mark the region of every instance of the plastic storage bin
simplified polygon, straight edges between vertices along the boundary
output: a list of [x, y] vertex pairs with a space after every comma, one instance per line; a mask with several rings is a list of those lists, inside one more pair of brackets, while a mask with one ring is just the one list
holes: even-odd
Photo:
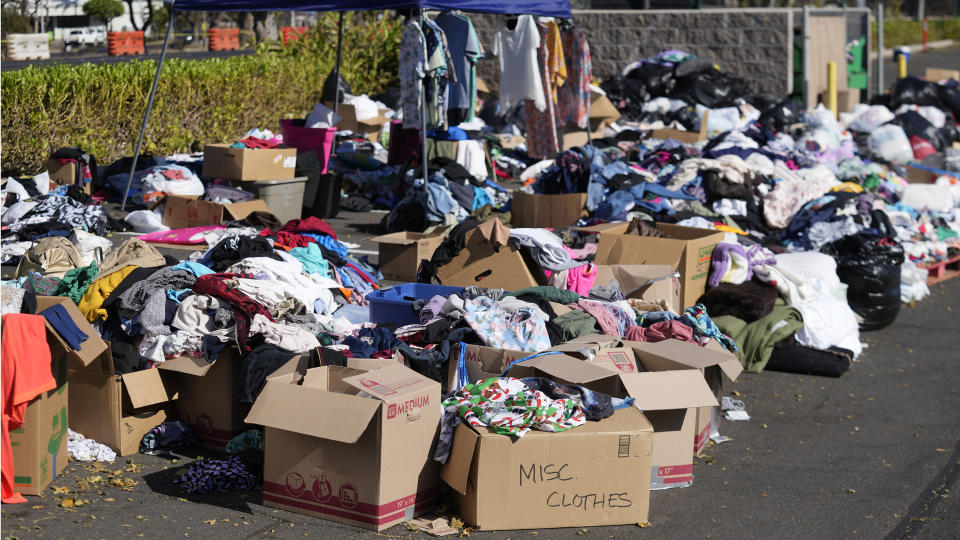
[[304, 189], [307, 177], [297, 177], [292, 179], [263, 181], [249, 181], [243, 183], [243, 187], [257, 194], [257, 197], [265, 201], [273, 214], [283, 223], [293, 219], [301, 219], [303, 203]]
[[375, 323], [393, 323], [398, 325], [415, 324], [419, 323], [419, 314], [412, 309], [412, 302], [419, 299], [428, 300], [436, 295], [447, 297], [452, 294], [458, 294], [463, 291], [463, 287], [457, 287], [418, 283], [404, 283], [385, 289], [380, 289], [367, 295], [366, 298], [369, 302], [371, 321]]
[[315, 150], [321, 165], [322, 173], [327, 173], [330, 158], [336, 133], [336, 128], [312, 128], [304, 127], [305, 120], [281, 119], [280, 126], [286, 146], [297, 148], [298, 153]]

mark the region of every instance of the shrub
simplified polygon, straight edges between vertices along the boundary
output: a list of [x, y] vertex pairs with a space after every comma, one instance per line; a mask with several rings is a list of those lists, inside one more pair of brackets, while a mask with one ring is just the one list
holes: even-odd
[[[278, 130], [278, 120], [283, 117], [304, 117], [319, 99], [323, 81], [335, 64], [336, 16], [329, 13], [321, 18], [320, 30], [299, 45], [265, 48], [253, 55], [216, 59], [192, 60], [172, 59], [165, 61], [142, 152], [160, 155], [201, 149], [205, 143], [234, 141], [253, 126]], [[62, 146], [80, 146], [104, 164], [133, 153], [157, 62], [150, 60], [108, 64], [33, 66], [0, 74], [0, 98], [3, 108], [0, 152], [4, 170], [41, 171], [46, 155]], [[370, 14], [353, 18], [345, 28], [342, 74], [356, 93], [376, 93], [397, 82], [399, 23], [395, 20]], [[331, 18], [333, 33], [330, 41]]]

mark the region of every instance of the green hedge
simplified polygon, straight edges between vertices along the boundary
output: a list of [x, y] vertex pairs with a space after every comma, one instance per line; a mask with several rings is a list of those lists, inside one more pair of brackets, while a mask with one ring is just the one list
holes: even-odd
[[[253, 126], [277, 130], [280, 117], [303, 117], [321, 98], [321, 87], [335, 60], [336, 26], [335, 15], [324, 17], [308, 39], [286, 48], [268, 44], [253, 55], [218, 59], [165, 61], [151, 118], [145, 137], [143, 152], [160, 155], [201, 149], [205, 143], [234, 141]], [[42, 171], [45, 158], [51, 151], [64, 146], [80, 146], [105, 164], [133, 152], [156, 66], [155, 61], [133, 61], [114, 64], [57, 65], [49, 67], [32, 67], [0, 74], [2, 111], [0, 154], [3, 170]], [[376, 14], [351, 17], [345, 29], [342, 73], [355, 93], [376, 93], [397, 82], [399, 22]]]
[[[923, 40], [922, 21], [903, 19], [886, 19], [884, 23], [884, 48], [889, 48], [906, 45], [921, 44]], [[941, 19], [928, 19], [928, 38], [930, 42], [948, 39], [960, 40], [960, 18], [945, 18]], [[871, 34], [873, 42], [872, 50], [876, 50], [878, 41], [877, 24], [874, 20], [871, 24]]]

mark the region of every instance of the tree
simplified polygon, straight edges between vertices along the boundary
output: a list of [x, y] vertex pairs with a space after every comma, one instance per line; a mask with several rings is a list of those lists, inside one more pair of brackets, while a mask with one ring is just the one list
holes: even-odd
[[89, 0], [82, 7], [84, 13], [89, 16], [102, 20], [109, 29], [110, 22], [115, 18], [124, 14], [125, 10], [124, 6], [120, 0]]
[[137, 25], [136, 17], [134, 11], [134, 6], [135, 0], [124, 0], [128, 7], [129, 18], [133, 29], [138, 31], [145, 30], [151, 26], [154, 16], [154, 8], [151, 0], [146, 0], [147, 16], [142, 25]]

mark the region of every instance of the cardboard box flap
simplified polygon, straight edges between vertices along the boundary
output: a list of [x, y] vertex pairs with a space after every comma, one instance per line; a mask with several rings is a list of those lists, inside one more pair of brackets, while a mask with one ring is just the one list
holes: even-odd
[[620, 119], [621, 113], [605, 95], [594, 93], [592, 97], [589, 112], [589, 119], [603, 119], [609, 122], [614, 122]]
[[[280, 378], [268, 380], [252, 407], [246, 418], [246, 422], [275, 428], [305, 435], [347, 443], [357, 442], [381, 407], [381, 402], [375, 399], [340, 394], [317, 388], [291, 385]], [[311, 410], [316, 414], [303, 414]]]
[[254, 199], [246, 202], [237, 202], [223, 205], [226, 214], [227, 214], [234, 220], [239, 220], [244, 218], [254, 211], [260, 211], [272, 213], [265, 200], [259, 199]]
[[419, 233], [407, 231], [402, 231], [378, 236], [371, 239], [371, 241], [379, 243], [401, 245], [411, 245], [426, 239], [437, 238], [443, 238], [443, 233]]
[[159, 372], [156, 368], [127, 373], [121, 376], [126, 392], [130, 399], [131, 403], [134, 408], [141, 408], [166, 402], [171, 399], [165, 387]]
[[398, 363], [398, 364], [381, 368], [375, 371], [344, 378], [343, 382], [384, 401], [391, 401], [410, 394], [416, 393], [439, 384], [431, 379], [425, 377]]
[[603, 233], [607, 232], [623, 234], [628, 229], [629, 224], [625, 222], [609, 222], [607, 223], [602, 223], [588, 226], [574, 227], [570, 228], [573, 230], [590, 233]]
[[647, 372], [635, 374], [621, 374], [620, 378], [629, 395], [634, 398], [637, 406], [642, 410], [665, 410], [718, 405], [717, 401], [702, 375], [698, 370], [686, 370]]
[[517, 364], [510, 371], [518, 367], [534, 368], [552, 377], [556, 377], [573, 384], [583, 384], [604, 379], [610, 377], [615, 377], [616, 373], [609, 370], [566, 354], [553, 354], [540, 356]]
[[107, 350], [107, 345], [96, 331], [88, 322], [71, 299], [65, 297], [36, 295], [36, 302], [37, 314], [48, 308], [58, 304], [62, 305], [78, 329], [85, 333], [88, 337], [81, 345], [80, 349], [72, 349], [49, 322], [44, 322], [49, 331], [61, 345], [68, 352], [85, 367], [90, 365], [94, 360]]
[[158, 369], [168, 370], [201, 377], [205, 375], [213, 367], [214, 363], [208, 362], [203, 358], [197, 358], [185, 356], [169, 359], [158, 366]]
[[[595, 261], [600, 265], [611, 264], [670, 265], [672, 269], [678, 269], [682, 259], [686, 245], [674, 238], [666, 238], [605, 233], [599, 236], [598, 248]], [[643, 248], [630, 244], [635, 242], [643, 242]]]
[[454, 436], [450, 453], [447, 461], [441, 470], [441, 479], [460, 494], [466, 494], [468, 481], [479, 436], [476, 432], [462, 422], [456, 429]]
[[696, 344], [674, 339], [668, 339], [654, 343], [640, 343], [633, 345], [637, 349], [670, 359], [676, 362], [694, 369], [700, 369], [712, 366], [718, 366], [731, 381], [735, 380], [742, 371], [743, 367], [736, 356], [719, 348], [701, 347]]

